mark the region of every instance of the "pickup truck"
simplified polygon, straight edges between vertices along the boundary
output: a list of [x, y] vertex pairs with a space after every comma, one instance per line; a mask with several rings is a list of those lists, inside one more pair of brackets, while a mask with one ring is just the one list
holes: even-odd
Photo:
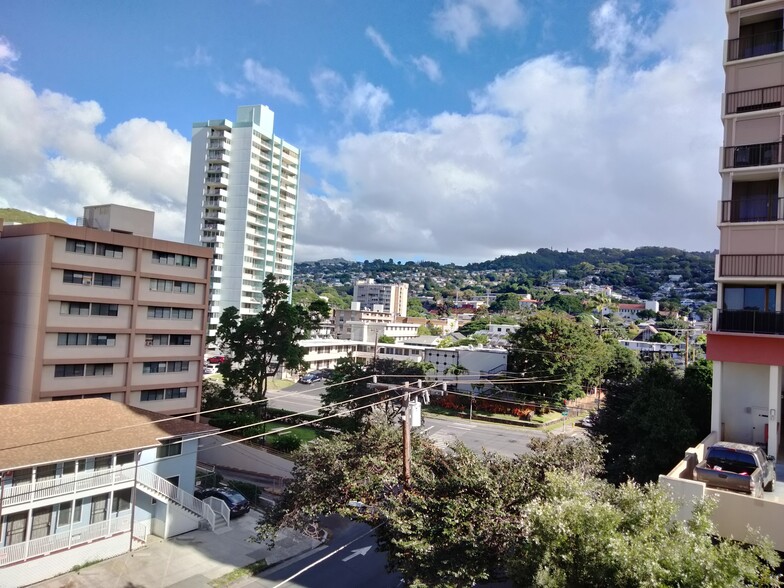
[[761, 497], [763, 491], [772, 491], [776, 480], [776, 474], [772, 456], [767, 456], [761, 448], [753, 445], [725, 442], [719, 442], [707, 449], [706, 458], [695, 467], [694, 474], [694, 479], [703, 482], [708, 486], [746, 493], [756, 497]]

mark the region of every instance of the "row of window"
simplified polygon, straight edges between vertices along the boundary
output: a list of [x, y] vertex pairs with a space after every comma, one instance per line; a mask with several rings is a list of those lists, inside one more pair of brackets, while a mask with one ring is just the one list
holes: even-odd
[[195, 293], [195, 283], [191, 282], [160, 279], [150, 279], [150, 284], [149, 289], [153, 291], [191, 294]]
[[118, 245], [113, 245], [88, 241], [67, 238], [66, 241], [66, 251], [91, 255], [93, 254], [108, 257], [123, 258], [123, 247]]
[[116, 342], [116, 334], [84, 333], [58, 333], [58, 346], [82, 346], [86, 345], [105, 346], [115, 346]]
[[[175, 388], [167, 388], [148, 390], [142, 391], [140, 399], [142, 402], [185, 398], [187, 397], [187, 388], [183, 387], [179, 387]], [[165, 445], [158, 449], [158, 457], [167, 457], [171, 455], [179, 455], [180, 451], [180, 446], [178, 442], [175, 447], [172, 443], [172, 445]], [[167, 447], [176, 452], [176, 453], [161, 455], [162, 450]]]
[[55, 365], [54, 377], [71, 377], [92, 376], [105, 376], [112, 375], [113, 371], [113, 363], [98, 363], [96, 364], [59, 364]]
[[152, 251], [152, 259], [153, 263], [189, 267], [195, 267], [197, 264], [198, 258], [194, 256], [157, 251]]
[[152, 307], [148, 307], [147, 317], [149, 318], [170, 319], [168, 318], [175, 319], [188, 320], [193, 318], [193, 309], [185, 308], [159, 307]]
[[143, 367], [143, 373], [160, 373], [183, 372], [187, 372], [189, 368], [190, 362], [188, 361], [165, 361], [161, 362], [144, 362]]
[[187, 346], [191, 344], [191, 335], [171, 334], [148, 334], [145, 338], [145, 346]]
[[96, 272], [75, 271], [71, 270], [64, 270], [63, 275], [63, 283], [72, 283], [86, 285], [93, 285], [119, 288], [121, 283], [121, 275]]
[[60, 314], [88, 316], [86, 315], [99, 316], [118, 316], [118, 304], [75, 302], [61, 302]]

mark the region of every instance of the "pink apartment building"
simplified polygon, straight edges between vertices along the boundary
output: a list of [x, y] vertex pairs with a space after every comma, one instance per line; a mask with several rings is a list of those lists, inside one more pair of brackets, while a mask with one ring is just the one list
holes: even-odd
[[85, 207], [84, 227], [51, 222], [1, 227], [0, 239], [0, 404], [103, 397], [155, 412], [175, 415], [195, 412], [200, 406], [203, 358], [207, 320], [209, 279], [212, 254], [210, 249], [152, 238], [153, 212], [114, 205]]

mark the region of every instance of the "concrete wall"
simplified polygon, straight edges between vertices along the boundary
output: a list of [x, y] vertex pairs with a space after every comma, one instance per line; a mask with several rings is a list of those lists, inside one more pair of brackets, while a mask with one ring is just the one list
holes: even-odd
[[723, 362], [721, 387], [722, 393], [721, 421], [723, 427], [722, 440], [744, 443], [755, 443], [755, 433], [753, 427], [758, 426], [754, 411], [754, 407], [764, 407], [767, 411], [768, 403], [768, 393], [770, 369], [768, 366]]

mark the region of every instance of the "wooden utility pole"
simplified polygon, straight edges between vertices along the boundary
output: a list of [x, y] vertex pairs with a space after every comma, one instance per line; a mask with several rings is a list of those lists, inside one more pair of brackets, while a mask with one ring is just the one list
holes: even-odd
[[404, 410], [403, 417], [404, 417], [403, 424], [403, 483], [404, 489], [409, 490], [411, 479], [411, 426], [409, 410], [409, 402], [410, 394], [407, 390], [409, 385], [407, 381], [404, 385], [406, 390], [404, 397], [403, 406]]

